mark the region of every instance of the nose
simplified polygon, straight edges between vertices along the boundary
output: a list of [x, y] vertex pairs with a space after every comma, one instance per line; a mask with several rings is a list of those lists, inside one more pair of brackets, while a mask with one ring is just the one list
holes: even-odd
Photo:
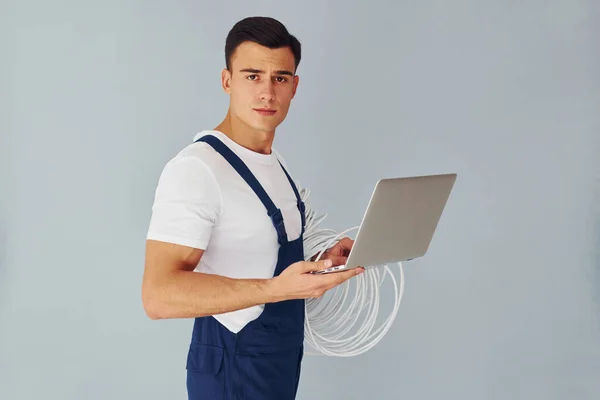
[[261, 86], [260, 95], [260, 99], [263, 101], [273, 101], [275, 97], [274, 85], [273, 82], [269, 81], [265, 81]]

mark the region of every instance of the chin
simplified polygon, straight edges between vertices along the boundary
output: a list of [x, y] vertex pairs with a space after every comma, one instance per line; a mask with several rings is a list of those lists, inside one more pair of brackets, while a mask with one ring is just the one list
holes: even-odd
[[268, 126], [258, 126], [253, 128], [258, 132], [262, 132], [266, 134], [270, 134], [274, 132], [275, 131], [277, 127], [276, 126], [272, 127]]
[[270, 123], [266, 123], [263, 121], [256, 121], [253, 123], [249, 125], [254, 129], [258, 131], [270, 132], [275, 131], [275, 130], [280, 124], [280, 122], [274, 123], [274, 121]]

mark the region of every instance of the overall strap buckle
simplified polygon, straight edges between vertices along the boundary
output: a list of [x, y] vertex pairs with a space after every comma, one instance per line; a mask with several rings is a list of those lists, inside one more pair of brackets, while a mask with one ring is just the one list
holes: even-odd
[[302, 228], [302, 232], [304, 232], [306, 224], [306, 206], [304, 202], [300, 199], [298, 199], [297, 204], [300, 214], [301, 218]]
[[282, 213], [278, 207], [273, 210], [268, 212], [269, 217], [270, 217], [275, 228], [277, 232], [278, 238], [278, 242], [280, 245], [288, 241]]

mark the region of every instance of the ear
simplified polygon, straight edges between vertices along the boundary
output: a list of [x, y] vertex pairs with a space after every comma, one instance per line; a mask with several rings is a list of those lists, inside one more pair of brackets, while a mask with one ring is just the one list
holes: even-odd
[[231, 72], [226, 68], [225, 67], [222, 71], [221, 76], [221, 81], [223, 90], [227, 93], [231, 93]]
[[293, 99], [296, 93], [298, 84], [300, 79], [298, 75], [295, 75], [293, 79], [293, 88], [292, 97]]

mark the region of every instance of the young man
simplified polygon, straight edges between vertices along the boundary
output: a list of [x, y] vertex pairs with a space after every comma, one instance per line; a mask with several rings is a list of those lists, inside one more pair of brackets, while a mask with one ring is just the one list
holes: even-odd
[[255, 17], [245, 19], [234, 25], [227, 37], [225, 49], [226, 66], [221, 75], [222, 87], [230, 97], [229, 109], [223, 121], [215, 129], [199, 132], [193, 142], [167, 163], [158, 182], [147, 239], [146, 258], [142, 289], [143, 306], [151, 319], [195, 318], [187, 362], [187, 386], [189, 399], [259, 399], [280, 400], [295, 399], [303, 352], [305, 299], [322, 296], [326, 291], [361, 273], [362, 269], [323, 275], [309, 273], [331, 266], [343, 264], [354, 241], [346, 237], [326, 252], [319, 262], [303, 261], [315, 258], [315, 254], [305, 254], [305, 206], [299, 195], [299, 189], [272, 148], [276, 128], [285, 118], [299, 82], [296, 72], [301, 56], [301, 45], [279, 21], [270, 18]]

